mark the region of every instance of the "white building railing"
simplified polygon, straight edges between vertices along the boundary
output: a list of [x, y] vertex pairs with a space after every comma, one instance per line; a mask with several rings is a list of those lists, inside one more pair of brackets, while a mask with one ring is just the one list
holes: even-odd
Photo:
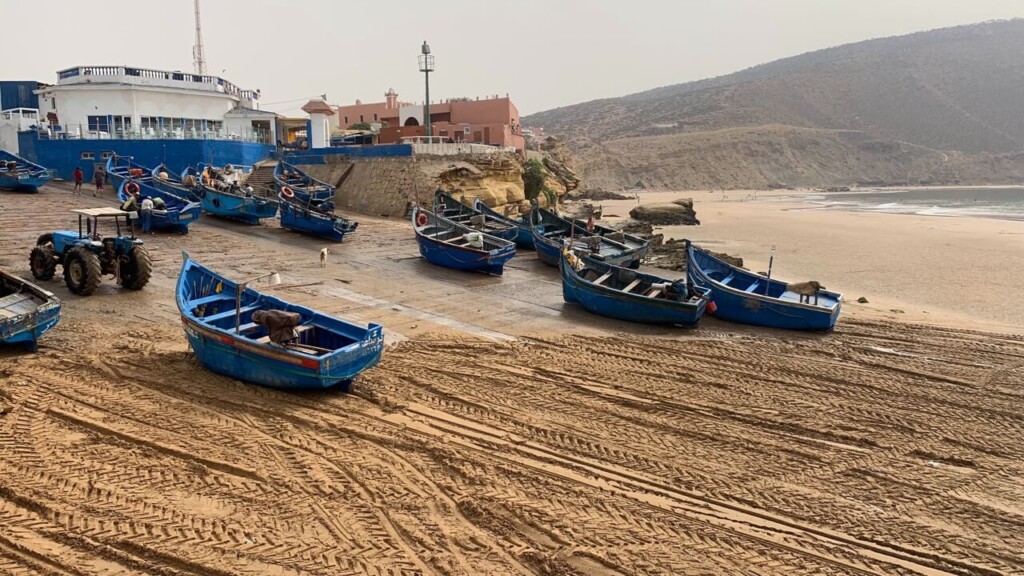
[[412, 143], [412, 149], [414, 154], [419, 155], [431, 155], [446, 156], [466, 154], [494, 154], [502, 152], [516, 152], [515, 147], [502, 147], [471, 143]]
[[91, 83], [118, 83], [148, 86], [160, 86], [221, 93], [227, 94], [243, 100], [248, 100], [255, 103], [259, 100], [260, 92], [252, 90], [244, 90], [218, 76], [192, 74], [178, 71], [168, 71], [122, 66], [83, 66], [58, 71], [58, 86]]

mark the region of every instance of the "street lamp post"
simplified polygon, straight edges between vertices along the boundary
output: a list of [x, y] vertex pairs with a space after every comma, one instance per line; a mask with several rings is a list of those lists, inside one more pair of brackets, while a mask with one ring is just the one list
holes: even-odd
[[421, 54], [418, 59], [419, 63], [419, 70], [425, 74], [425, 88], [426, 92], [425, 96], [424, 115], [425, 132], [429, 143], [430, 137], [432, 134], [430, 116], [429, 74], [434, 70], [434, 57], [430, 52], [430, 48], [426, 41], [424, 41], [421, 50]]

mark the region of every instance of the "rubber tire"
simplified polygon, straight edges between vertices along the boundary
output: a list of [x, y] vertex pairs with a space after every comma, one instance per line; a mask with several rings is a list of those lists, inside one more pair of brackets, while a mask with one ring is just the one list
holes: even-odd
[[54, 277], [56, 270], [57, 262], [52, 245], [37, 245], [31, 250], [30, 257], [30, 267], [34, 278], [43, 281], [49, 281]]
[[53, 233], [46, 233], [41, 235], [37, 239], [36, 245], [39, 246], [44, 245], [49, 243], [52, 244], [53, 242]]
[[152, 273], [152, 263], [147, 250], [142, 246], [134, 246], [128, 255], [128, 261], [121, 264], [120, 275], [123, 288], [133, 290], [141, 290], [150, 280]]
[[[100, 285], [102, 273], [101, 264], [98, 255], [81, 247], [76, 247], [69, 250], [66, 256], [64, 264], [64, 274], [65, 282], [71, 292], [78, 295], [87, 296], [93, 294]], [[74, 268], [81, 268], [83, 276], [80, 282], [76, 284], [73, 279]]]

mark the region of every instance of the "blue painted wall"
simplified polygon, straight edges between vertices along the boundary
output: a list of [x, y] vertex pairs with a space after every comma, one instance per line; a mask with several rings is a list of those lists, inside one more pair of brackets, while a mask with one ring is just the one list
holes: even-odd
[[393, 145], [361, 146], [348, 146], [303, 150], [286, 150], [281, 154], [281, 158], [289, 163], [300, 164], [326, 164], [328, 157], [345, 156], [356, 158], [410, 157], [413, 155], [412, 146], [407, 144], [395, 144]]
[[38, 108], [38, 96], [32, 92], [38, 87], [38, 82], [34, 81], [0, 81], [0, 110], [16, 108]]
[[[79, 139], [63, 140], [39, 139], [35, 131], [19, 132], [19, 148], [22, 156], [45, 167], [56, 171], [59, 178], [70, 179], [75, 166], [81, 166], [89, 177], [94, 165], [105, 163], [104, 152], [111, 152], [123, 156], [131, 156], [139, 164], [152, 167], [163, 162], [176, 172], [200, 162], [212, 163], [219, 166], [227, 163], [249, 165], [269, 157], [274, 147], [270, 145], [245, 142], [214, 140], [96, 140]], [[82, 159], [82, 153], [93, 153], [94, 159]]]

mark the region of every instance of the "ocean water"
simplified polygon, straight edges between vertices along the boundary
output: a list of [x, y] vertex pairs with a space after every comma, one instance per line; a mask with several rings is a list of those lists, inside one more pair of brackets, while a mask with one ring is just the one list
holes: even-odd
[[816, 209], [872, 212], [952, 217], [977, 217], [1016, 220], [1024, 220], [1024, 187], [1006, 188], [980, 188], [960, 189], [954, 188], [874, 191], [843, 193], [820, 193], [811, 195], [789, 196], [787, 200], [799, 200], [816, 204]]

